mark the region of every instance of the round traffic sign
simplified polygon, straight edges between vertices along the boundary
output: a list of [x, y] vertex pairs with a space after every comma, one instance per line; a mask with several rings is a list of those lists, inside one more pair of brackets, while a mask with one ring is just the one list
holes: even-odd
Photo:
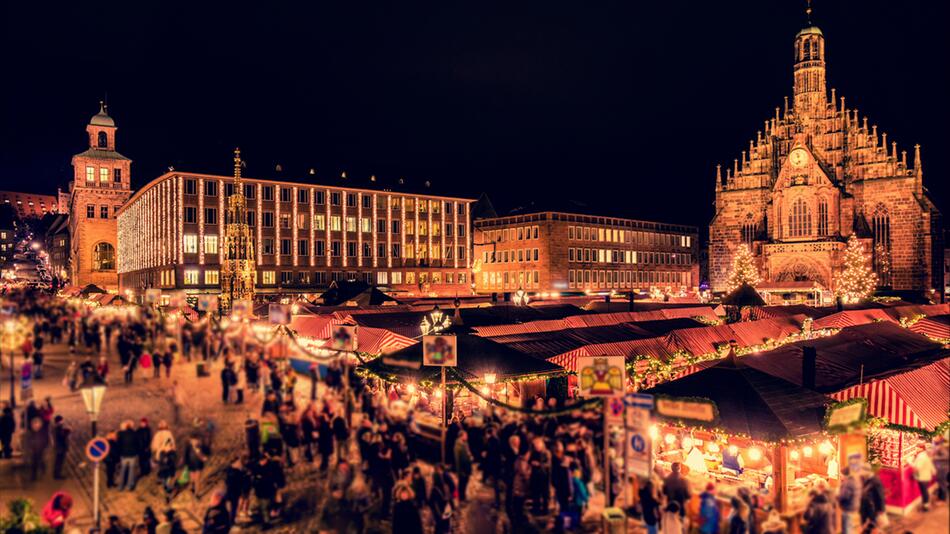
[[109, 442], [105, 439], [100, 437], [95, 437], [88, 442], [86, 448], [86, 454], [89, 459], [94, 462], [102, 461], [108, 455], [110, 448]]
[[631, 438], [631, 447], [635, 452], [640, 453], [644, 451], [646, 444], [644, 439], [642, 435], [638, 434], [634, 434]]

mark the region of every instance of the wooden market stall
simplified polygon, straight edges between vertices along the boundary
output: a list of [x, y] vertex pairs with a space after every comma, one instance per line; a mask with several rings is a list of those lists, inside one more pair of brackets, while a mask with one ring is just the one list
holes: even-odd
[[801, 512], [806, 505], [809, 491], [838, 477], [840, 463], [837, 437], [823, 433], [823, 422], [827, 407], [832, 401], [827, 397], [747, 366], [733, 354], [698, 372], [658, 386], [645, 391], [656, 397], [657, 425], [653, 431], [655, 465], [667, 474], [675, 461], [685, 466], [692, 488], [704, 488], [709, 481], [715, 483], [719, 498], [726, 503], [743, 488], [756, 495], [764, 508], [773, 507], [789, 517]]

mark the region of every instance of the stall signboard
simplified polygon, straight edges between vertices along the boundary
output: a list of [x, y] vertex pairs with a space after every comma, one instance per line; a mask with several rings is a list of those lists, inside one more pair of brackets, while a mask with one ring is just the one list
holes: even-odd
[[161, 298], [161, 289], [154, 288], [150, 288], [145, 290], [145, 303], [149, 305], [155, 305], [159, 303]]
[[198, 311], [203, 311], [209, 313], [215, 313], [218, 309], [218, 295], [200, 295], [198, 299], [197, 305]]
[[232, 304], [231, 309], [232, 316], [233, 316], [237, 319], [249, 319], [252, 317], [253, 311], [252, 301], [248, 299], [235, 299]]
[[185, 306], [187, 302], [186, 295], [184, 291], [175, 291], [170, 293], [169, 300], [169, 306], [173, 308], [179, 308]]
[[453, 335], [427, 335], [423, 337], [423, 365], [430, 366], [436, 366], [455, 367], [457, 364], [457, 338]]
[[629, 473], [645, 477], [651, 476], [653, 468], [653, 459], [652, 440], [649, 430], [652, 423], [650, 416], [650, 410], [648, 406], [652, 406], [652, 395], [637, 394], [636, 402], [628, 404], [626, 415], [627, 434], [626, 447], [627, 463]]
[[707, 423], [714, 422], [717, 418], [717, 409], [715, 403], [709, 399], [691, 398], [676, 398], [660, 397], [656, 399], [656, 410], [657, 414], [667, 418], [701, 422]]
[[268, 309], [268, 319], [271, 324], [282, 325], [289, 325], [291, 321], [291, 306], [288, 304], [270, 303]]
[[333, 325], [331, 332], [329, 347], [330, 349], [340, 351], [357, 351], [357, 335], [356, 326], [350, 325]]
[[577, 368], [579, 380], [579, 397], [618, 397], [623, 395], [626, 369], [626, 359], [622, 356], [591, 356], [577, 358]]
[[824, 426], [827, 431], [834, 433], [845, 433], [860, 427], [864, 422], [866, 418], [867, 408], [867, 400], [860, 397], [857, 397], [835, 404], [829, 407], [826, 413]]

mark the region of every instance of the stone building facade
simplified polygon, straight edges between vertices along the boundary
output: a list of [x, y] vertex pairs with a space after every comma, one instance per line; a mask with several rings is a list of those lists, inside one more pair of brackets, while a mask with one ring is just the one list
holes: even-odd
[[114, 120], [109, 116], [104, 105], [100, 103], [100, 111], [93, 116], [86, 128], [90, 148], [72, 157], [74, 175], [70, 187], [69, 214], [69, 278], [71, 284], [79, 286], [94, 284], [108, 290], [118, 290], [117, 260], [117, 216], [121, 207], [131, 197], [130, 178], [131, 160], [116, 151], [116, 128]]
[[683, 288], [690, 290], [698, 286], [698, 231], [697, 227], [611, 217], [547, 211], [475, 220], [475, 264], [474, 272], [476, 291], [480, 293], [505, 293], [522, 289], [532, 293], [602, 291], [657, 288], [677, 291]]
[[847, 238], [854, 233], [862, 241], [882, 284], [897, 290], [942, 291], [940, 267], [943, 262], [941, 215], [925, 192], [919, 144], [914, 147], [912, 162], [908, 162], [907, 154], [855, 108], [848, 108], [844, 97], [837, 97], [834, 89], [826, 90], [825, 39], [820, 29], [813, 26], [801, 30], [794, 39], [793, 98], [766, 120], [749, 145], [725, 172], [717, 165], [715, 184], [715, 214], [710, 224], [709, 271], [712, 290], [724, 290], [736, 248], [744, 242], [753, 250], [764, 282], [760, 289], [786, 295], [802, 287], [815, 288], [826, 304], [831, 298]]

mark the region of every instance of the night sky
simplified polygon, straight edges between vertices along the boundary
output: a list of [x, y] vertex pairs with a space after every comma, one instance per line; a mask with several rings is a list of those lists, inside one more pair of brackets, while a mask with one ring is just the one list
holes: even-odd
[[[234, 2], [215, 7], [159, 2], [74, 2], [58, 6], [44, 2], [5, 2], [2, 14], [4, 69], [0, 181], [5, 189], [52, 192], [70, 179], [70, 156], [86, 148], [85, 126], [105, 94], [118, 127], [118, 150], [133, 159], [133, 186], [139, 187], [173, 165], [177, 170], [230, 173], [232, 147], [241, 146], [251, 177], [272, 177], [278, 162], [286, 179], [306, 180], [308, 167], [317, 168], [316, 182], [335, 183], [342, 169], [352, 177], [404, 177], [413, 184], [431, 180], [433, 193], [475, 195], [486, 192], [500, 212], [532, 200], [541, 205], [577, 199], [604, 213], [706, 226], [711, 216], [715, 164], [731, 165], [792, 88], [792, 38], [805, 23], [804, 1], [740, 2], [507, 2], [496, 8], [481, 2], [312, 2], [260, 2], [246, 9]], [[950, 6], [947, 2], [817, 1], [813, 18], [825, 33], [829, 84], [911, 155], [915, 142], [922, 145], [926, 185], [943, 213], [950, 213], [949, 147]]]

